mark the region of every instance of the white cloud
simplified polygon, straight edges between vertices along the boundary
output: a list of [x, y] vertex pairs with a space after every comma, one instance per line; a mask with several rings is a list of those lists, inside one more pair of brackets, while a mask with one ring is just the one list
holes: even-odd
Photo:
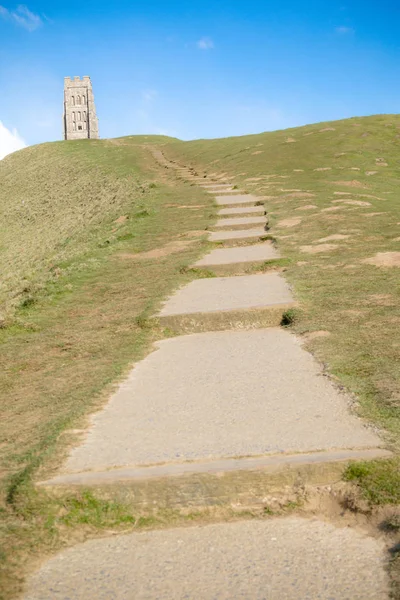
[[40, 27], [43, 23], [43, 22], [40, 16], [30, 11], [27, 6], [23, 5], [18, 5], [14, 11], [8, 9], [0, 5], [0, 15], [3, 19], [8, 20], [28, 30], [29, 31], [33, 31]]
[[6, 128], [0, 120], [0, 160], [9, 154], [16, 151], [26, 147], [26, 143], [24, 141], [19, 135], [16, 129], [10, 130]]
[[197, 47], [202, 50], [209, 50], [214, 48], [214, 43], [212, 39], [208, 37], [204, 37], [197, 41]]
[[343, 35], [350, 34], [354, 33], [354, 29], [350, 27], [344, 26], [340, 26], [335, 29], [336, 33]]
[[158, 96], [158, 92], [156, 90], [152, 89], [146, 89], [148, 90], [143, 90], [141, 93], [142, 99], [144, 103], [150, 103]]

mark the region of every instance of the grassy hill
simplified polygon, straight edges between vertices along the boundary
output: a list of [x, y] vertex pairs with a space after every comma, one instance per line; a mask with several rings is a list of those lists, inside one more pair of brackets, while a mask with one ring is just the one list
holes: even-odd
[[229, 179], [240, 187], [264, 196], [270, 217], [271, 233], [277, 238], [282, 254], [291, 260], [286, 275], [293, 286], [302, 308], [296, 315], [295, 330], [304, 335], [308, 345], [338, 381], [356, 394], [363, 414], [373, 423], [385, 427], [392, 445], [399, 447], [400, 433], [400, 116], [386, 115], [324, 123], [283, 131], [233, 138], [168, 144], [165, 148], [166, 155], [177, 161], [194, 166], [203, 173]]
[[[132, 136], [111, 140], [45, 144], [18, 152], [0, 163], [0, 387], [2, 418], [0, 428], [0, 536], [3, 540], [0, 597], [10, 597], [19, 591], [22, 575], [33, 554], [58, 548], [65, 540], [102, 529], [124, 527], [135, 522], [130, 512], [111, 499], [101, 499], [86, 493], [53, 497], [34, 487], [33, 482], [57, 465], [71, 444], [75, 442], [88, 414], [101, 405], [131, 365], [150, 350], [152, 341], [171, 333], [156, 329], [147, 321], [164, 297], [182, 283], [197, 275], [186, 268], [208, 247], [200, 234], [216, 217], [210, 197], [199, 188], [182, 182], [155, 161], [150, 149], [160, 147], [166, 156], [210, 176], [228, 180], [265, 198], [272, 231], [288, 264], [286, 274], [302, 307], [291, 315], [292, 326], [339, 384], [354, 392], [355, 405], [374, 426], [383, 427], [393, 449], [399, 449], [400, 417], [400, 268], [400, 191], [400, 117], [395, 115], [353, 119], [237, 138], [183, 142], [161, 136]], [[381, 504], [399, 501], [398, 460], [349, 469], [347, 476], [358, 481], [368, 499]]]
[[[147, 208], [146, 193], [154, 176], [143, 172], [143, 153], [138, 145], [148, 139], [131, 137], [129, 145], [122, 146], [118, 141], [91, 141], [45, 144], [27, 149], [12, 155], [0, 162], [0, 312], [4, 318], [18, 308], [34, 301], [42, 285], [56, 277], [60, 270], [65, 270], [70, 262], [91, 252], [93, 248], [103, 243], [114, 246], [127, 234], [133, 219], [113, 226], [113, 221], [123, 213], [134, 218], [135, 212]], [[167, 139], [160, 136], [156, 141], [163, 141]]]
[[204, 250], [205, 243], [198, 234], [208, 225], [215, 212], [209, 196], [198, 188], [191, 188], [179, 182], [156, 163], [147, 145], [149, 139], [133, 137], [128, 140], [86, 141], [46, 144], [21, 151], [0, 162], [0, 295], [2, 319], [0, 329], [0, 537], [0, 598], [9, 597], [19, 591], [21, 569], [26, 557], [60, 542], [70, 515], [85, 519], [100, 526], [122, 521], [118, 506], [110, 504], [103, 514], [101, 503], [72, 497], [67, 511], [68, 499], [56, 500], [32, 487], [34, 478], [40, 477], [41, 469], [57, 464], [66, 450], [76, 439], [76, 430], [85, 425], [85, 417], [105, 401], [123, 374], [150, 349], [152, 341], [163, 336], [164, 332], [147, 326], [147, 317], [153, 313], [162, 299], [190, 277], [185, 270]]

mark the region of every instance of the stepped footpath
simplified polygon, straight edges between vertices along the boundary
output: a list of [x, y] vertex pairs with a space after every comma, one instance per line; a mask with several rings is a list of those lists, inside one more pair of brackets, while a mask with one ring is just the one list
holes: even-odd
[[[208, 235], [215, 247], [192, 267], [213, 271], [214, 277], [194, 280], [167, 299], [156, 318], [180, 335], [157, 343], [155, 351], [137, 365], [101, 412], [94, 415], [84, 442], [71, 452], [61, 472], [41, 485], [54, 488], [82, 486], [116, 490], [135, 507], [188, 510], [214, 506], [247, 507], [265, 505], [270, 494], [308, 484], [334, 483], [349, 460], [388, 456], [381, 439], [350, 412], [349, 399], [332, 384], [298, 338], [280, 326], [284, 313], [297, 305], [279, 267], [280, 255], [268, 232], [268, 221], [262, 199], [237, 191], [231, 184], [214, 181], [171, 163], [156, 151], [157, 160], [176, 170], [179, 177], [201, 186], [216, 198], [220, 218]], [[279, 518], [258, 519], [120, 535], [87, 542], [67, 550], [47, 562], [29, 581], [25, 600], [110, 598], [183, 599], [241, 598], [254, 599], [388, 599], [385, 544], [358, 529], [338, 527], [323, 521], [293, 515]]]

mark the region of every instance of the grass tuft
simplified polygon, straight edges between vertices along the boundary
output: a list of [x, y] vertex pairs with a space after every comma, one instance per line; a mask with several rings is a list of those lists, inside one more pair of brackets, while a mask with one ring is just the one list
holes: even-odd
[[348, 466], [344, 474], [344, 480], [352, 482], [356, 484], [362, 493], [363, 497], [370, 503], [376, 505], [395, 504], [400, 504], [400, 459], [396, 457], [392, 459], [366, 462], [360, 462], [354, 463]]

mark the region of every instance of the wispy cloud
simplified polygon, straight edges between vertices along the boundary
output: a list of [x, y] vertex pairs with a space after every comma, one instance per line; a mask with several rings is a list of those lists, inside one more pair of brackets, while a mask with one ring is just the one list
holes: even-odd
[[9, 154], [16, 151], [26, 147], [24, 140], [20, 137], [18, 133], [15, 129], [11, 130], [7, 129], [0, 120], [0, 160]]
[[141, 94], [143, 102], [147, 103], [151, 103], [154, 99], [155, 100], [158, 95], [157, 91], [153, 89], [145, 89], [147, 90], [142, 90]]
[[336, 33], [341, 34], [339, 35], [353, 34], [355, 30], [351, 27], [344, 26], [340, 26], [335, 28]]
[[204, 37], [197, 41], [197, 47], [202, 50], [209, 50], [214, 48], [214, 43], [212, 39], [208, 37]]
[[23, 5], [18, 5], [15, 10], [10, 10], [1, 5], [0, 6], [0, 18], [10, 21], [19, 26], [29, 31], [33, 31], [39, 28], [43, 23], [41, 17], [29, 10], [27, 6]]

